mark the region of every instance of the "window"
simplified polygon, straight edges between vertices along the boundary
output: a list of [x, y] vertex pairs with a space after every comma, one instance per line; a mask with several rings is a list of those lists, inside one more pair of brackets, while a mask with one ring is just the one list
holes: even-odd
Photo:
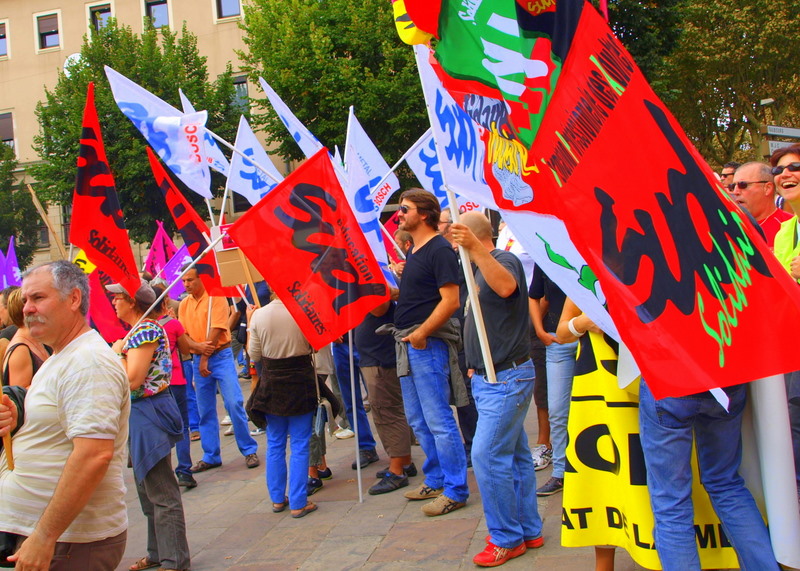
[[151, 19], [154, 28], [168, 27], [169, 23], [168, 4], [167, 0], [146, 0], [145, 5], [146, 16]]
[[64, 244], [70, 244], [69, 238], [71, 221], [72, 209], [72, 205], [70, 204], [68, 205], [63, 205], [61, 208], [62, 230], [62, 240]]
[[38, 16], [37, 21], [39, 44], [39, 49], [45, 49], [57, 47], [60, 45], [58, 18], [58, 14], [47, 14], [49, 15]]
[[90, 15], [90, 23], [93, 28], [98, 31], [107, 25], [108, 21], [112, 16], [111, 8], [111, 4], [102, 4], [89, 7]]
[[8, 56], [7, 31], [6, 33], [7, 23], [5, 22], [0, 22], [0, 57]]
[[40, 221], [38, 227], [38, 248], [49, 248], [50, 242], [50, 234], [48, 226], [42, 221]]
[[14, 148], [14, 134], [12, 113], [8, 112], [4, 113], [0, 113], [0, 142]]
[[239, 0], [216, 0], [217, 14], [218, 19], [240, 16], [241, 9]]
[[247, 80], [246, 76], [238, 76], [233, 78], [234, 92], [235, 90], [233, 101], [234, 105], [240, 108], [242, 112], [243, 112], [249, 109], [249, 100]]

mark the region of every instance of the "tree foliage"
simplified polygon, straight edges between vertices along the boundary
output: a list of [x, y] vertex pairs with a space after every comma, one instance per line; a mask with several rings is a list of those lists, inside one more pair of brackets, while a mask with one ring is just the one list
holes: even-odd
[[[155, 30], [150, 26], [140, 35], [112, 19], [99, 31], [93, 31], [91, 38], [84, 38], [79, 60], [68, 67], [68, 75], [61, 71], [54, 89], [46, 89], [46, 99], [38, 104], [36, 111], [40, 126], [40, 133], [34, 140], [34, 148], [44, 162], [29, 168], [38, 182], [37, 191], [41, 197], [62, 204], [71, 204], [74, 185], [83, 111], [88, 82], [95, 82], [95, 99], [106, 151], [131, 239], [148, 243], [156, 230], [156, 220], [164, 221], [168, 232], [174, 232], [175, 226], [152, 176], [145, 151], [146, 141], [115, 104], [103, 67], [108, 65], [180, 110], [178, 91], [180, 87], [197, 109], [208, 110], [208, 126], [225, 139], [233, 141], [239, 114], [245, 111], [235, 103], [234, 90], [230, 69], [209, 83], [205, 57], [199, 54], [195, 36], [184, 27], [180, 34], [165, 29]], [[203, 199], [185, 188], [175, 179], [189, 200], [199, 207]], [[224, 181], [216, 174], [212, 180], [213, 191], [220, 195]]]
[[35, 222], [39, 217], [33, 204], [29, 193], [15, 184], [14, 172], [17, 166], [17, 162], [12, 148], [0, 142], [0, 247], [4, 252], [8, 246], [10, 237], [15, 235], [15, 250], [20, 268], [24, 269], [30, 263], [38, 243], [38, 227]]
[[[764, 0], [733, 1], [729, 0], [684, 0], [681, 6], [683, 31], [675, 49], [667, 60], [662, 79], [670, 90], [663, 94], [666, 102], [701, 152], [712, 162], [723, 164], [732, 158], [756, 160], [762, 137], [758, 129], [768, 123], [797, 125], [800, 118], [800, 76], [793, 62], [796, 51], [796, 31], [787, 23], [800, 21], [800, 5], [796, 2], [771, 2]], [[760, 105], [761, 99], [774, 99], [774, 103], [768, 106]]]
[[[395, 30], [390, 1], [382, 0], [254, 0], [245, 10], [246, 16], [243, 25], [247, 50], [240, 54], [246, 70], [254, 81], [261, 75], [270, 84], [303, 123], [330, 149], [335, 145], [344, 146], [349, 105], [354, 105], [357, 117], [390, 164], [397, 160], [429, 126], [412, 49], [400, 41]], [[256, 120], [265, 127], [268, 141], [280, 144], [279, 154], [295, 159], [302, 158], [302, 154], [274, 113], [266, 98], [255, 102], [264, 111]]]

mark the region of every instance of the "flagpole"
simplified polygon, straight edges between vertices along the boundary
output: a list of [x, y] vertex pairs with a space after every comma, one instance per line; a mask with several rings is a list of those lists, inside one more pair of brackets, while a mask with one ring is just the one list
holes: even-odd
[[[358, 418], [356, 406], [356, 397], [355, 374], [352, 330], [348, 332], [349, 359], [351, 399], [353, 413], [352, 416], [353, 426], [355, 435], [354, 442], [356, 454], [357, 484], [359, 499], [359, 503], [363, 503], [362, 476], [362, 472], [360, 463], [359, 434]], [[360, 384], [357, 389], [360, 391]]]
[[[491, 383], [497, 383], [494, 365], [492, 358], [484, 321], [478, 295], [476, 282], [469, 257], [463, 246], [457, 245], [467, 286], [470, 303], [472, 307], [476, 329], [486, 372], [486, 378]], [[447, 184], [446, 169], [441, 167], [442, 181], [447, 193], [452, 222], [458, 222], [460, 217], [458, 209], [456, 195]], [[446, 164], [439, 156], [440, 152], [440, 147], [434, 133], [434, 145], [440, 165]], [[425, 102], [430, 121], [433, 126], [434, 120], [433, 113], [429, 102], [426, 97]], [[419, 79], [422, 83], [422, 73]], [[422, 93], [425, 93], [424, 84]]]
[[402, 251], [400, 247], [397, 244], [393, 237], [388, 231], [383, 224], [379, 222], [381, 228], [384, 234], [388, 239], [393, 246], [396, 252], [401, 259], [404, 260], [406, 259], [406, 255]]
[[65, 247], [57, 232], [55, 230], [36, 194], [30, 183], [27, 183], [27, 187], [31, 195], [34, 205], [43, 221], [47, 227], [64, 259], [68, 258], [67, 252]]
[[206, 132], [219, 142], [226, 146], [230, 150], [245, 159], [259, 169], [278, 185], [281, 181], [275, 178], [275, 176], [250, 157], [244, 154], [235, 147], [209, 129], [206, 129]]
[[429, 126], [427, 131], [415, 142], [376, 184], [373, 188], [368, 197], [371, 199], [372, 197], [386, 180], [407, 158], [410, 154], [414, 152], [429, 135], [432, 130]]
[[205, 198], [205, 202], [207, 206], [211, 224], [211, 226], [216, 226], [215, 220], [214, 219], [212, 207], [209, 199]]

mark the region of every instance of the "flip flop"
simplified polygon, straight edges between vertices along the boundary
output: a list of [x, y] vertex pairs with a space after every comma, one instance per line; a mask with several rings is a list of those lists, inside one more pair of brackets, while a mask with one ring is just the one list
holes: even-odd
[[273, 503], [272, 511], [275, 513], [280, 513], [284, 511], [289, 504], [289, 502], [288, 497], [286, 497], [283, 503]]
[[312, 512], [316, 511], [319, 508], [316, 504], [309, 502], [304, 508], [297, 513], [292, 513], [291, 517], [296, 519], [301, 518]]
[[129, 571], [141, 571], [147, 569], [158, 567], [160, 566], [160, 562], [156, 562], [152, 561], [146, 556], [141, 558], [129, 567]]

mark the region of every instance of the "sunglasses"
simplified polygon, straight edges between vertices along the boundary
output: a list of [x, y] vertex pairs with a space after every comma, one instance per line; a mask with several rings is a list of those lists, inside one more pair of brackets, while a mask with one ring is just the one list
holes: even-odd
[[771, 181], [741, 181], [729, 184], [727, 187], [729, 191], [733, 191], [737, 186], [741, 190], [745, 190], [749, 186], [753, 184], [766, 183]]
[[733, 176], [734, 172], [730, 172], [726, 173], [724, 172], [720, 172], [719, 175], [722, 178], [726, 178], [730, 176]]
[[405, 205], [401, 205], [398, 207], [399, 211], [400, 211], [404, 214], [408, 213], [409, 210], [415, 210], [418, 208], [414, 207], [409, 207]]
[[776, 166], [771, 169], [772, 175], [778, 175], [782, 173], [786, 169], [791, 172], [796, 172], [800, 171], [800, 162], [793, 162], [789, 164], [784, 166]]

